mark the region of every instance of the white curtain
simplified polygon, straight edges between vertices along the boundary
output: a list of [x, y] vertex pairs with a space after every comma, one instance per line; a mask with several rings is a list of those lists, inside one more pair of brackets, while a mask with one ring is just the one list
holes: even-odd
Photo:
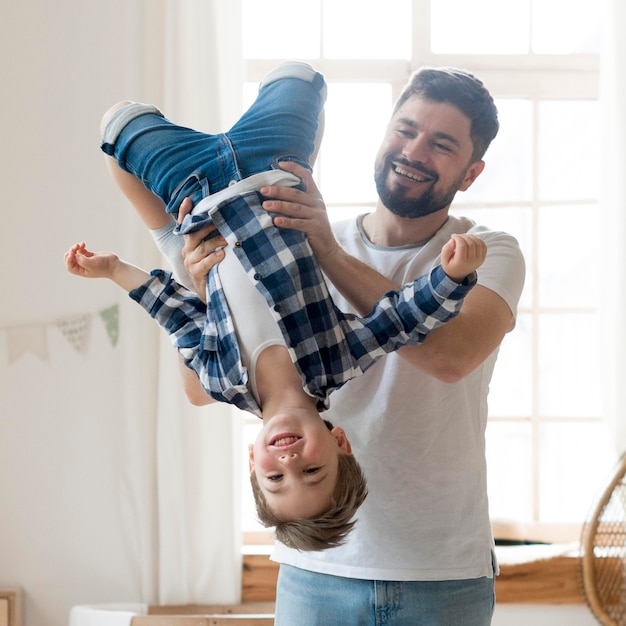
[[[604, 280], [599, 279], [597, 288], [593, 284], [589, 291], [581, 285], [581, 294], [588, 293], [600, 299], [600, 304], [604, 311], [603, 361], [605, 365], [602, 373], [605, 387], [606, 414], [613, 429], [618, 454], [626, 452], [626, 324], [625, 320], [626, 304], [626, 41], [623, 34], [626, 27], [626, 4], [621, 0], [604, 0], [604, 5], [601, 72], [602, 165], [602, 210], [599, 216], [590, 215], [589, 219], [600, 219], [604, 257], [602, 261]], [[581, 155], [581, 167], [584, 171], [584, 155]]]
[[[135, 364], [139, 368], [151, 367], [150, 374], [140, 373], [140, 382], [149, 397], [154, 398], [155, 430], [153, 438], [142, 435], [142, 440], [130, 433], [129, 455], [144, 455], [145, 468], [150, 466], [150, 455], [154, 454], [155, 493], [138, 493], [142, 480], [128, 501], [143, 503], [144, 512], [129, 517], [132, 525], [129, 529], [135, 545], [142, 546], [140, 561], [144, 601], [170, 604], [239, 602], [241, 582], [240, 490], [241, 478], [239, 453], [242, 430], [241, 420], [227, 404], [198, 408], [191, 406], [181, 392], [177, 356], [164, 333], [160, 332], [154, 361], [145, 358], [145, 345], [137, 348], [144, 357]], [[241, 113], [242, 72], [239, 3], [231, 0], [146, 0], [140, 7], [145, 28], [142, 54], [144, 60], [143, 89], [171, 120], [208, 132], [218, 132], [227, 128]], [[146, 539], [136, 534], [142, 526], [141, 519], [149, 520], [152, 545], [146, 545]]]
[[108, 177], [98, 145], [100, 116], [113, 103], [125, 98], [157, 103], [174, 119], [211, 131], [225, 129], [241, 110], [241, 65], [238, 0], [108, 0], [104, 2], [33, 0], [0, 3], [0, 82], [2, 89], [3, 147], [0, 156], [6, 224], [0, 231], [0, 245], [4, 280], [0, 326], [0, 583], [23, 590], [23, 612], [29, 625], [65, 626], [71, 606], [82, 604], [231, 602], [240, 599], [239, 489], [241, 468], [239, 422], [226, 407], [192, 408], [180, 394], [176, 355], [153, 321], [109, 281], [84, 281], [66, 273], [61, 256], [74, 242], [85, 241], [92, 250], [112, 250], [144, 268], [158, 267], [162, 262], [145, 228]]

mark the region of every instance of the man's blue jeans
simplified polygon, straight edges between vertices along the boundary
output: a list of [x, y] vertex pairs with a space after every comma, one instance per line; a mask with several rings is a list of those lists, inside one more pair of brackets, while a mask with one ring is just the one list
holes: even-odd
[[375, 581], [345, 578], [315, 573], [281, 564], [278, 582], [275, 626], [488, 626], [491, 622], [495, 604], [494, 579], [485, 577], [476, 579], [440, 581]]
[[168, 212], [176, 214], [183, 199], [188, 196], [195, 206], [201, 199], [253, 174], [271, 170], [280, 161], [294, 161], [310, 169], [309, 158], [314, 151], [319, 115], [324, 105], [327, 88], [323, 76], [304, 63], [288, 63], [277, 67], [264, 78], [255, 101], [230, 130], [219, 134], [207, 134], [177, 125], [166, 119], [154, 105], [131, 103], [115, 112], [104, 130], [101, 147], [104, 152], [116, 159], [121, 168], [131, 173], [166, 204]]

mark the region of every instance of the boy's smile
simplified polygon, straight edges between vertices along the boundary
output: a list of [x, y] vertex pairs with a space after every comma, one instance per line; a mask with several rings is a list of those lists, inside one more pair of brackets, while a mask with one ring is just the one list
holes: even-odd
[[344, 430], [336, 427], [330, 431], [317, 412], [298, 409], [264, 419], [264, 424], [255, 442], [249, 446], [250, 471], [256, 473], [257, 480], [269, 507], [276, 515], [286, 520], [310, 518], [321, 514], [330, 508], [336, 485], [338, 468], [338, 454], [351, 452]]

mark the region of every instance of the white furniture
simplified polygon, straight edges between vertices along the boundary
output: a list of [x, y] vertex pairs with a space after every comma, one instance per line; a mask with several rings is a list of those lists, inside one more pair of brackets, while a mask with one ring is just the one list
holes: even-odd
[[139, 603], [133, 604], [89, 605], [81, 605], [75, 606], [70, 610], [69, 626], [130, 626], [134, 616], [147, 614], [147, 606]]

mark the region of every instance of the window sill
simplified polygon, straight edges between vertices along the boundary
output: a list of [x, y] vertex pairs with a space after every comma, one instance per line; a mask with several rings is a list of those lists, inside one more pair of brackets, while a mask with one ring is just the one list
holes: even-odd
[[[496, 551], [500, 565], [500, 574], [496, 580], [496, 595], [498, 603], [566, 605], [564, 604], [584, 604], [584, 597], [580, 586], [578, 544], [561, 544], [563, 545], [497, 546]], [[269, 560], [268, 546], [261, 546], [263, 553], [244, 553], [243, 559], [242, 602], [274, 602], [277, 576], [279, 564]]]

